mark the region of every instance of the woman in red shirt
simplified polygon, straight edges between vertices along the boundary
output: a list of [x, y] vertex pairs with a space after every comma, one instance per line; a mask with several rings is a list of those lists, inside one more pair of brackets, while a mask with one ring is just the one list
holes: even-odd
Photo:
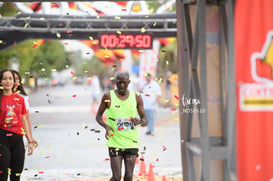
[[[15, 79], [15, 85], [13, 91], [17, 93], [23, 97], [25, 101], [25, 105], [28, 112], [26, 116], [28, 123], [30, 130], [32, 126], [31, 125], [30, 112], [29, 114], [30, 101], [28, 96], [23, 86], [21, 77], [18, 71], [14, 70], [10, 70], [13, 72]], [[38, 142], [37, 141], [33, 139], [32, 141], [35, 148], [37, 148], [38, 144]]]
[[0, 181], [7, 181], [8, 175], [8, 169], [10, 169], [10, 181], [20, 181], [20, 177], [23, 170], [25, 157], [25, 149], [23, 139], [24, 134], [29, 142], [28, 147], [28, 155], [32, 154], [34, 150], [32, 134], [27, 121], [26, 116], [28, 112], [25, 106], [24, 98], [20, 95], [13, 92], [15, 84], [15, 79], [14, 75], [12, 71], [8, 69], [5, 69], [0, 71], [0, 109]]

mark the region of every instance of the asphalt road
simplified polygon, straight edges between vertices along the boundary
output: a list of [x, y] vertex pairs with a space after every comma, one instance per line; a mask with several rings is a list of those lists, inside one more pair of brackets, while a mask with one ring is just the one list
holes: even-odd
[[[29, 180], [75, 180], [101, 178], [109, 178], [111, 174], [108, 152], [105, 144], [104, 129], [97, 124], [95, 120], [95, 116], [91, 111], [91, 93], [88, 85], [76, 85], [70, 84], [63, 87], [51, 87], [39, 89], [37, 92], [30, 93], [31, 107], [30, 111], [31, 115], [33, 131], [33, 137], [40, 143], [33, 156], [26, 156], [25, 167], [22, 177], [22, 181]], [[158, 111], [156, 126], [154, 136], [145, 136], [146, 128], [139, 127], [140, 143], [140, 150], [143, 154], [147, 172], [150, 164], [154, 165], [153, 169], [155, 176], [160, 176], [165, 175], [171, 177], [181, 177], [182, 173], [180, 147], [180, 139], [178, 113], [168, 108], [160, 108]], [[135, 177], [140, 173], [140, 164], [138, 163], [135, 168]]]

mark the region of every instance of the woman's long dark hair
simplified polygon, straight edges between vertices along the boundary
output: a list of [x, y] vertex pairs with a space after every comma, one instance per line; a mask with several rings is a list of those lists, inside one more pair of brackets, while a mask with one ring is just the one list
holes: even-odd
[[21, 77], [18, 71], [14, 70], [10, 70], [14, 73], [12, 74], [16, 74], [18, 76], [19, 80], [19, 84], [17, 88], [18, 89], [14, 91], [21, 91], [19, 93], [24, 95], [27, 96], [27, 94], [23, 87], [21, 80]]
[[[10, 73], [11, 71], [14, 80], [14, 84], [12, 90], [14, 89], [15, 85], [15, 78], [13, 70], [8, 69], [4, 69], [0, 71], [0, 85], [2, 86], [1, 82], [3, 78], [4, 73], [9, 71]], [[0, 90], [0, 111], [1, 109], [1, 104], [3, 93], [3, 87], [1, 87]]]

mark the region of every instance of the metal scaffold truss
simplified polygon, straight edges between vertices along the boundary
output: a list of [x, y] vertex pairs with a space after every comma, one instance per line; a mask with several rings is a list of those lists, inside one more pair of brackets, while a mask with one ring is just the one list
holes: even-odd
[[[211, 136], [209, 126], [212, 122], [209, 117], [209, 114], [215, 114], [217, 110], [209, 108], [208, 101], [208, 91], [209, 87], [208, 82], [208, 62], [207, 47], [206, 10], [208, 6], [205, 0], [198, 0], [193, 4], [187, 4], [182, 0], [178, 0], [176, 5], [177, 9], [177, 27], [178, 49], [179, 92], [180, 102], [181, 144], [183, 175], [184, 181], [220, 181], [218, 180], [228, 181], [232, 180], [235, 174], [235, 162], [234, 158], [235, 142], [235, 131], [234, 127], [235, 119], [235, 88], [233, 48], [233, 1], [218, 1], [214, 6], [218, 8], [219, 20], [218, 34], [219, 42], [219, 57], [218, 59], [220, 70], [218, 70], [220, 80], [218, 85], [215, 81], [212, 85], [220, 91], [219, 102], [220, 118], [213, 122], [221, 126], [217, 132], [221, 132], [221, 136]], [[200, 104], [194, 105], [195, 104], [184, 105], [182, 97], [194, 98], [200, 100]], [[205, 111], [197, 113], [184, 112], [185, 109], [191, 110], [196, 109]], [[190, 11], [190, 6], [195, 8], [195, 16]], [[199, 136], [193, 136], [193, 131], [198, 132]]]
[[0, 38], [4, 43], [0, 44], [0, 49], [3, 49], [11, 45], [15, 41], [19, 42], [31, 38], [58, 39], [61, 35], [62, 39], [84, 39], [88, 40], [91, 37], [96, 40], [101, 32], [122, 33], [151, 33], [154, 38], [171, 37], [176, 37], [176, 14], [153, 15], [109, 16], [106, 15], [102, 16], [62, 16], [52, 15], [30, 14], [21, 14], [14, 17], [1, 17], [0, 30]]

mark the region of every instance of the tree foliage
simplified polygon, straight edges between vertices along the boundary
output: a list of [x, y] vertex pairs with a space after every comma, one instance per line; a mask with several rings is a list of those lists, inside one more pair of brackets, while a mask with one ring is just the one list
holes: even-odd
[[16, 14], [17, 12], [17, 10], [12, 6], [14, 6], [10, 1], [9, 3], [7, 2], [3, 4], [4, 5], [0, 7], [0, 12], [1, 16], [12, 16]]
[[30, 75], [46, 77], [50, 76], [51, 70], [53, 69], [60, 70], [64, 69], [68, 62], [66, 60], [66, 52], [63, 45], [60, 41], [46, 41], [41, 45], [35, 46], [34, 40], [28, 40], [0, 52], [0, 68], [10, 68], [10, 61], [13, 57], [17, 59], [20, 65], [19, 69], [20, 73], [30, 72]]

